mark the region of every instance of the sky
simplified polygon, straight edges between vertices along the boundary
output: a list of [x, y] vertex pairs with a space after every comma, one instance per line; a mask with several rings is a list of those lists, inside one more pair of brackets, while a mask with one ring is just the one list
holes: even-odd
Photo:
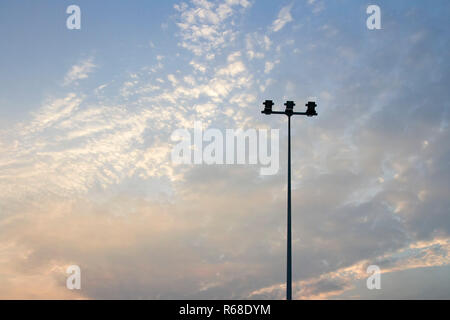
[[[287, 99], [296, 101], [298, 112], [309, 99], [316, 99], [318, 118], [296, 117], [292, 119], [293, 297], [297, 299], [450, 299], [450, 135], [448, 125], [450, 105], [449, 20], [450, 4], [447, 0], [425, 1], [284, 0], [100, 1], [21, 1], [3, 0], [0, 4], [0, 270], [0, 299], [281, 299], [285, 298], [287, 133], [285, 117], [261, 115], [262, 101], [272, 99], [280, 110]], [[171, 162], [172, 133], [179, 129], [192, 129], [196, 120], [209, 129], [280, 129], [280, 169], [276, 175], [262, 176], [258, 165], [184, 165]], [[366, 8], [373, 3], [381, 8], [381, 30], [368, 30]], [[81, 290], [66, 289], [67, 266], [78, 265], [81, 270]], [[74, 4], [81, 8], [81, 30], [68, 30], [66, 7]], [[370, 290], [365, 286], [370, 264], [381, 269], [381, 290]]]

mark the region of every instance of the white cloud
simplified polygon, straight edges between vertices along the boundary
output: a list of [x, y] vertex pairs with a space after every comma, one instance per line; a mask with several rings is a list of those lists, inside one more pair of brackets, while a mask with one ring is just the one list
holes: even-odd
[[270, 38], [266, 35], [262, 35], [258, 33], [254, 32], [256, 33], [251, 33], [246, 35], [246, 41], [247, 57], [251, 60], [255, 58], [259, 59], [264, 58], [265, 54], [264, 55], [264, 51], [269, 51], [272, 45], [272, 42]]
[[197, 113], [197, 117], [200, 119], [207, 118], [213, 116], [217, 111], [217, 107], [216, 105], [211, 103], [207, 103], [207, 104], [196, 105], [195, 108], [195, 109]]
[[250, 6], [249, 2], [245, 0], [228, 0], [217, 6], [215, 3], [204, 0], [192, 0], [190, 6], [184, 3], [180, 5], [176, 5], [175, 9], [181, 13], [179, 20], [177, 24], [180, 29], [180, 34], [182, 39], [179, 45], [184, 48], [192, 51], [195, 55], [199, 56], [211, 54], [212, 51], [215, 54], [222, 48], [235, 39], [236, 35], [228, 26], [228, 21], [233, 15], [234, 9], [237, 7], [246, 8]]
[[273, 68], [274, 68], [275, 64], [273, 62], [269, 62], [269, 61], [265, 63], [265, 68], [264, 72], [267, 74], [270, 73]]
[[196, 81], [194, 77], [190, 75], [186, 76], [183, 78], [184, 82], [192, 86], [195, 86], [196, 85]]
[[265, 64], [265, 68], [264, 72], [267, 74], [268, 74], [272, 71], [275, 66], [276, 65], [280, 63], [280, 60], [277, 60], [273, 62], [269, 61], [268, 60]]
[[192, 65], [194, 69], [202, 73], [205, 73], [206, 71], [206, 67], [203, 65], [197, 62], [193, 61], [192, 62], [191, 60], [190, 65]]
[[285, 25], [293, 20], [292, 16], [290, 12], [291, 8], [292, 8], [292, 4], [282, 8], [279, 13], [277, 18], [273, 23], [271, 29], [273, 32], [277, 32], [284, 28]]
[[173, 86], [175, 86], [179, 83], [178, 82], [176, 78], [173, 74], [169, 74], [167, 77], [169, 81], [170, 81]]
[[308, 0], [308, 5], [312, 7], [312, 12], [315, 14], [317, 14], [324, 10], [325, 6], [325, 5], [323, 1], [312, 0]]
[[91, 57], [87, 59], [76, 65], [72, 66], [68, 73], [66, 75], [64, 79], [64, 85], [67, 86], [74, 83], [77, 83], [78, 80], [86, 79], [96, 66], [93, 62], [93, 58]]
[[222, 68], [219, 70], [218, 69], [217, 75], [222, 76], [222, 75], [235, 76], [245, 71], [246, 69], [242, 61], [237, 61], [230, 64], [226, 67]]

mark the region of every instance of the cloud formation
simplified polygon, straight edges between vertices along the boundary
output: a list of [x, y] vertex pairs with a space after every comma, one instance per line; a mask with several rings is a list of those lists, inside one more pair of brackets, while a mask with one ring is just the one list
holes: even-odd
[[78, 64], [73, 65], [64, 78], [64, 80], [63, 85], [68, 86], [72, 84], [75, 84], [80, 80], [88, 78], [89, 74], [96, 68], [96, 66], [93, 62], [93, 58], [91, 57], [82, 61]]
[[277, 32], [283, 29], [285, 25], [292, 21], [293, 19], [291, 14], [292, 4], [282, 8], [279, 13], [277, 19], [273, 21], [271, 29], [273, 32]]
[[[286, 163], [285, 119], [260, 115], [260, 103], [270, 96], [280, 108], [284, 100], [306, 101], [312, 95], [318, 99], [319, 118], [293, 120], [293, 167], [294, 285], [296, 298], [368, 297], [360, 283], [365, 282], [367, 265], [376, 264], [398, 289], [408, 271], [415, 270], [422, 279], [434, 269], [447, 270], [450, 245], [448, 145], [449, 69], [441, 47], [448, 27], [444, 15], [433, 19], [435, 25], [416, 20], [433, 13], [421, 10], [419, 16], [396, 22], [384, 34], [355, 34], [343, 31], [347, 22], [336, 17], [326, 22], [340, 32], [329, 34], [322, 21], [311, 22], [312, 35], [286, 28], [292, 6], [283, 7], [272, 26], [259, 28], [246, 24], [244, 19], [258, 3], [237, 0], [213, 1], [196, 0], [175, 5], [173, 47], [155, 50], [153, 57], [125, 72], [117, 70], [113, 80], [95, 83], [82, 89], [76, 86], [49, 97], [27, 118], [1, 129], [0, 144], [0, 283], [2, 298], [154, 298], [284, 298], [285, 245], [285, 170], [274, 176], [260, 177], [258, 166], [186, 166], [170, 163], [171, 133], [178, 128], [191, 128], [196, 119], [213, 128], [281, 128], [281, 166]], [[103, 70], [90, 59], [69, 69], [66, 77], [71, 84]], [[82, 269], [82, 291], [73, 293], [65, 289], [66, 266], [77, 263]], [[393, 291], [381, 291], [387, 299]]]

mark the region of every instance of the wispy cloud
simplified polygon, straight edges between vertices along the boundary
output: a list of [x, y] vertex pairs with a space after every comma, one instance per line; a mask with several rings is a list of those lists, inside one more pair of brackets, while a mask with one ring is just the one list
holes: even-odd
[[173, 6], [180, 14], [180, 18], [177, 24], [180, 29], [182, 39], [180, 46], [184, 47], [199, 56], [208, 53], [212, 57], [220, 52], [220, 49], [236, 37], [236, 32], [234, 32], [227, 27], [227, 23], [233, 16], [236, 7], [247, 8], [251, 5], [249, 1], [245, 0], [235, 0], [225, 1], [221, 3], [211, 2], [204, 0], [194, 0], [191, 6], [185, 3]]
[[317, 14], [324, 10], [325, 9], [325, 5], [323, 1], [321, 0], [308, 0], [307, 2], [310, 7], [312, 8], [312, 12], [315, 14]]
[[66, 86], [76, 83], [80, 80], [88, 78], [89, 74], [96, 68], [96, 66], [93, 61], [93, 57], [89, 57], [91, 58], [86, 59], [75, 65], [73, 65], [64, 78], [64, 82], [62, 83]]
[[293, 19], [290, 11], [291, 11], [293, 5], [291, 3], [290, 5], [283, 7], [278, 14], [278, 16], [276, 20], [272, 23], [271, 29], [273, 32], [277, 32], [283, 29], [285, 25], [292, 21], [293, 21]]

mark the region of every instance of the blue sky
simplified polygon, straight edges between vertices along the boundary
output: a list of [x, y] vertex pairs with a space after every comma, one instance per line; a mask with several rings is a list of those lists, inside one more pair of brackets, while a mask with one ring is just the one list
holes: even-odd
[[[298, 298], [427, 298], [425, 293], [433, 291], [436, 298], [450, 298], [449, 283], [436, 280], [448, 274], [450, 244], [448, 115], [449, 105], [449, 1], [376, 1], [381, 10], [382, 30], [368, 30], [366, 9], [370, 2], [309, 0], [283, 1], [234, 0], [212, 1], [1, 1], [0, 15], [0, 205], [0, 298], [283, 298], [284, 271], [286, 131], [283, 117], [264, 117], [260, 113], [264, 99], [274, 99], [279, 109], [286, 100], [296, 100], [298, 109], [311, 97], [318, 102], [319, 118], [293, 120], [293, 158], [294, 296]], [[276, 176], [260, 177], [258, 166], [181, 166], [170, 162], [171, 133], [180, 128], [192, 128], [196, 120], [211, 128], [280, 128], [281, 170]], [[366, 266], [377, 263], [390, 285], [376, 292], [365, 289]], [[65, 289], [65, 267], [74, 263], [81, 266], [85, 278], [80, 292]], [[73, 3], [81, 7], [81, 30], [66, 29], [66, 8]]]

